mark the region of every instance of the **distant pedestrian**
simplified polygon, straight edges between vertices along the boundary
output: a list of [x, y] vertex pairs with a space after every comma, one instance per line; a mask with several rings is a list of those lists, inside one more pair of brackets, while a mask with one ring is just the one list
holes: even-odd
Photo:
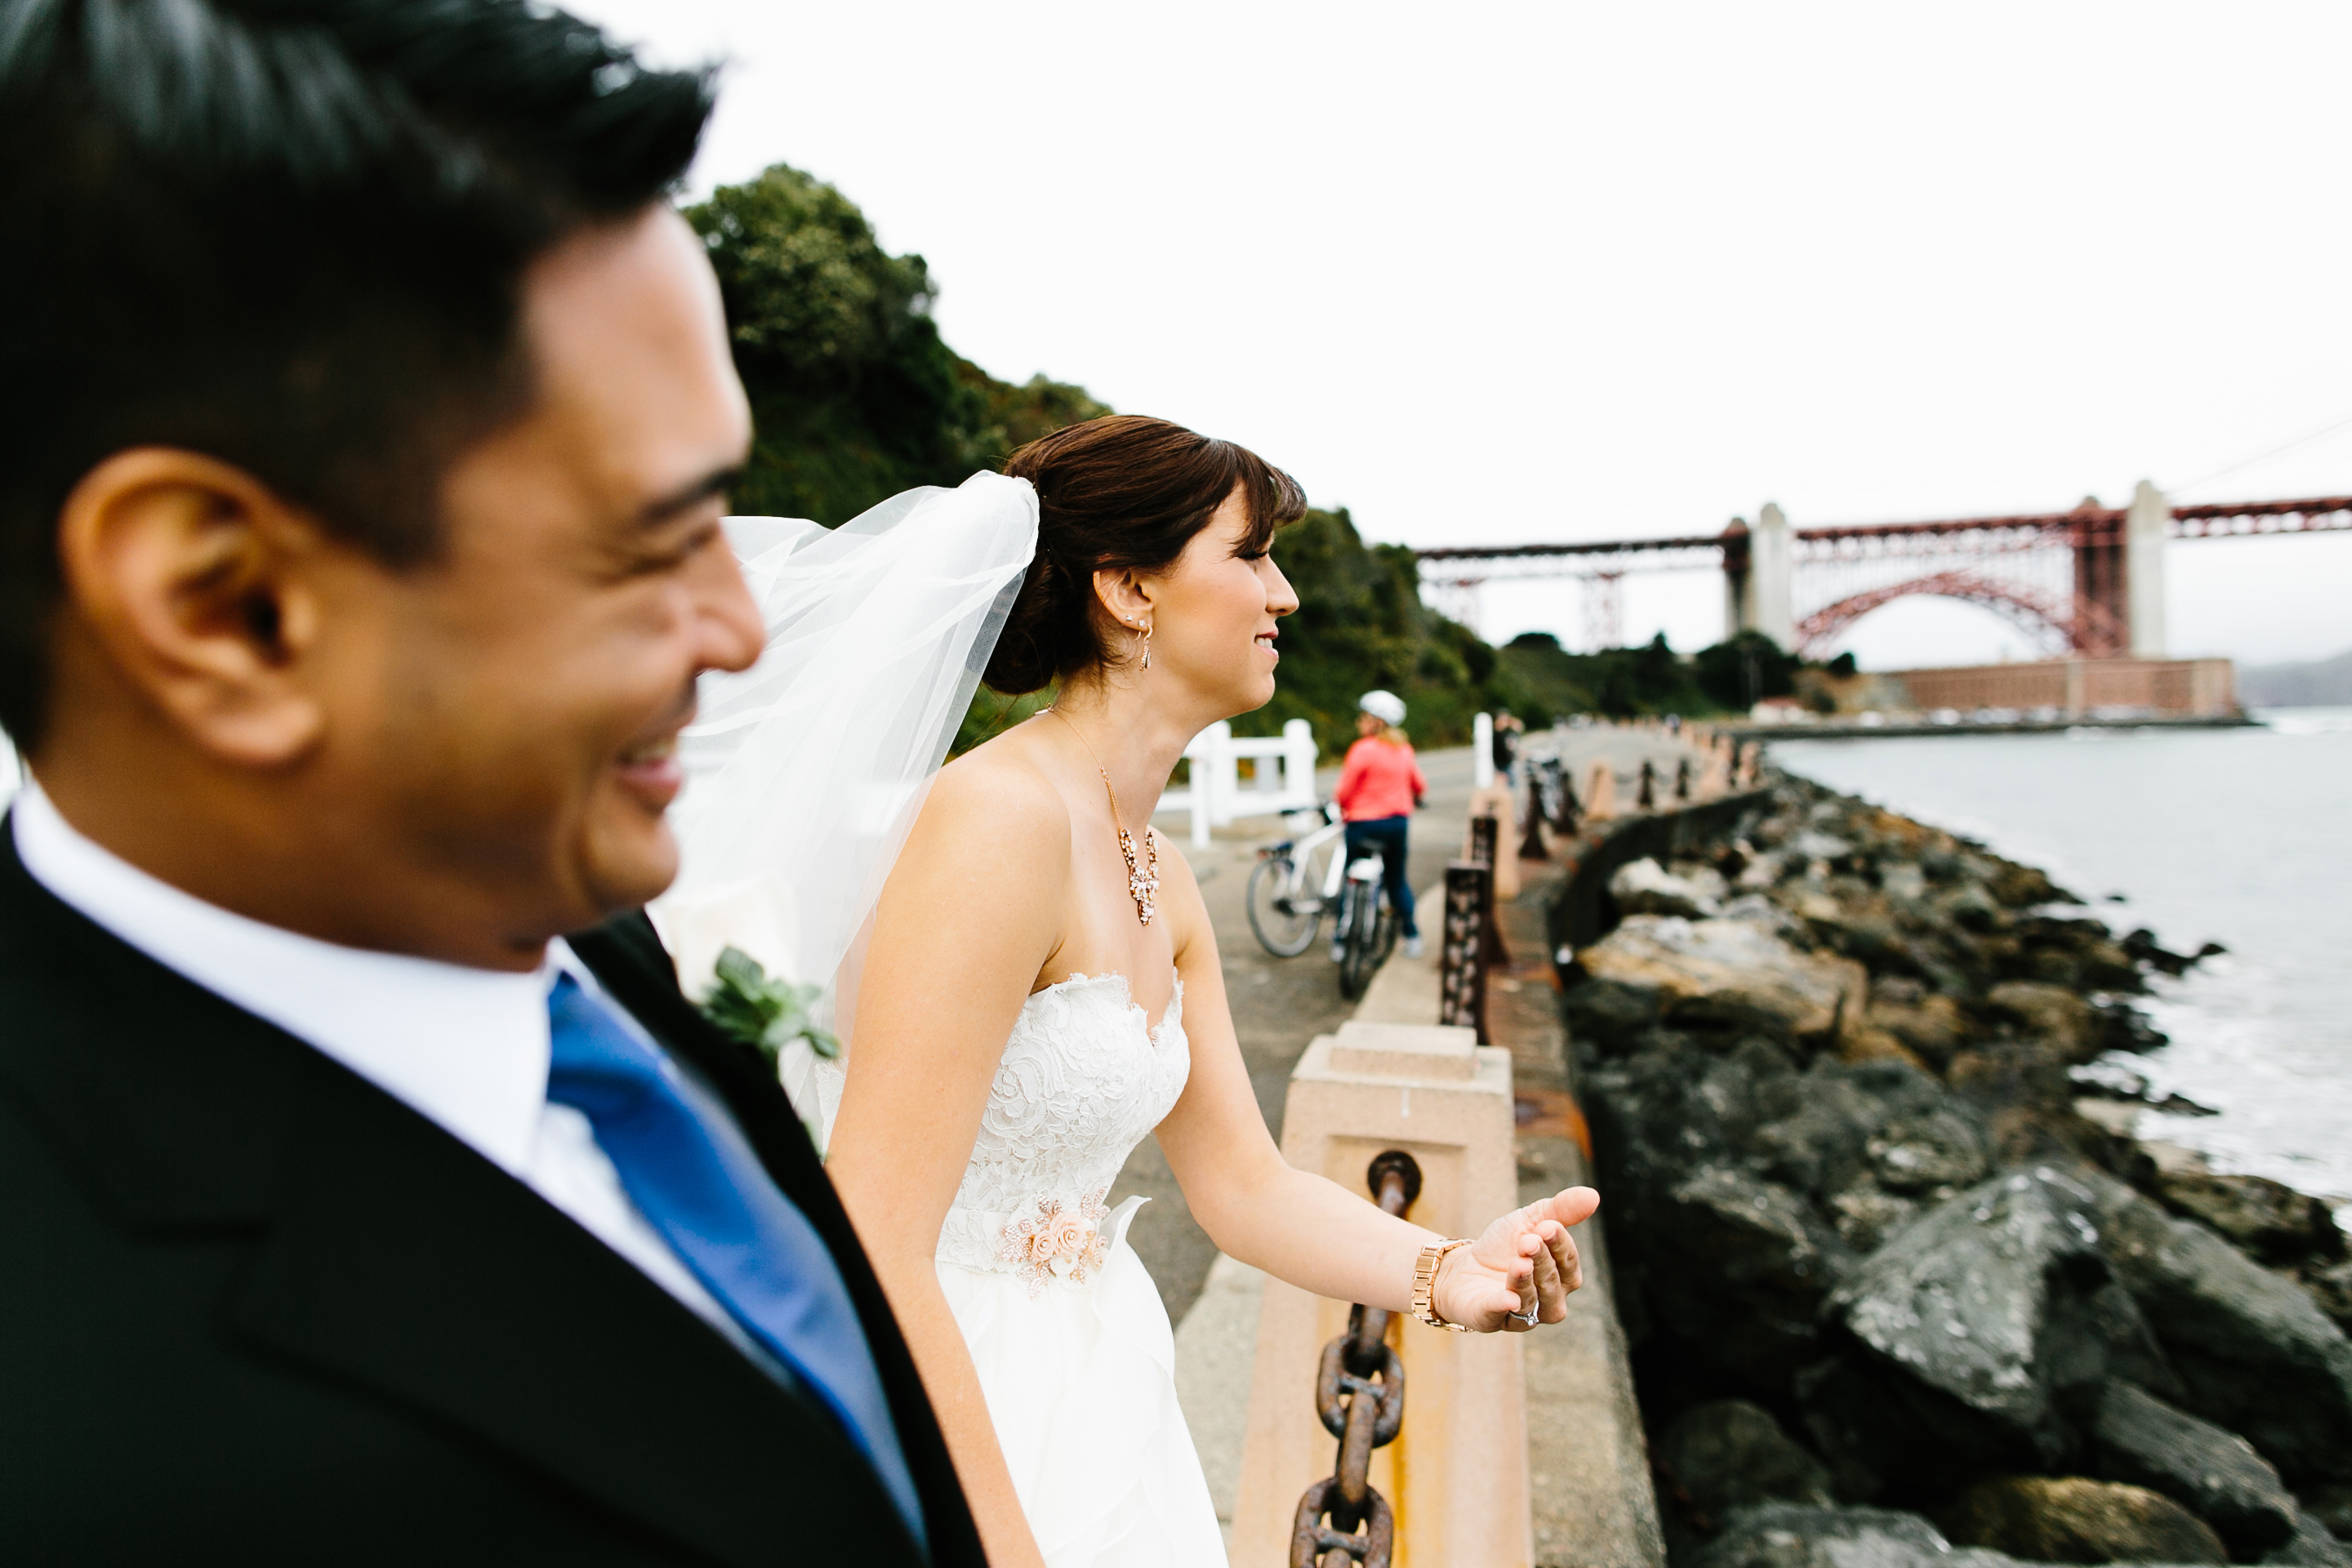
[[1525, 724], [1514, 714], [1505, 712], [1495, 716], [1492, 721], [1491, 757], [1497, 780], [1506, 788], [1515, 787], [1518, 783], [1516, 765], [1525, 730]]
[[[1384, 889], [1398, 913], [1407, 957], [1419, 958], [1423, 951], [1406, 867], [1410, 817], [1428, 789], [1404, 731], [1405, 703], [1390, 691], [1375, 689], [1360, 700], [1359, 739], [1348, 751], [1334, 794], [1345, 818], [1345, 854], [1351, 860], [1366, 847], [1377, 848], [1384, 860]], [[1333, 961], [1341, 960], [1344, 943], [1334, 939]]]

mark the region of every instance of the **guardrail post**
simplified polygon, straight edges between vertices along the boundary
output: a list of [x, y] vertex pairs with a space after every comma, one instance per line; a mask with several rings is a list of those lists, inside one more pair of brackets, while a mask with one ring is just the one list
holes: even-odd
[[1456, 860], [1446, 866], [1440, 974], [1440, 1025], [1471, 1027], [1479, 1045], [1490, 1044], [1486, 1015], [1487, 940], [1491, 905], [1491, 868], [1472, 861]]
[[1284, 726], [1283, 786], [1286, 794], [1295, 807], [1313, 805], [1316, 798], [1315, 774], [1318, 753], [1311, 722], [1305, 718], [1288, 720]]
[[[1412, 1218], [1444, 1236], [1472, 1235], [1518, 1202], [1509, 1051], [1475, 1047], [1468, 1029], [1351, 1022], [1311, 1043], [1292, 1076], [1284, 1121], [1283, 1153], [1290, 1164], [1363, 1193], [1368, 1159], [1385, 1151], [1410, 1152], [1423, 1177]], [[1522, 1568], [1533, 1563], [1523, 1335], [1448, 1333], [1402, 1317], [1391, 1319], [1386, 1339], [1411, 1374], [1412, 1394], [1395, 1443], [1371, 1450], [1364, 1478], [1392, 1504], [1397, 1562], [1435, 1568]], [[1332, 1473], [1333, 1436], [1318, 1414], [1318, 1352], [1349, 1330], [1350, 1307], [1269, 1279], [1261, 1314], [1231, 1559], [1242, 1568], [1270, 1568], [1290, 1562], [1302, 1491]]]
[[1481, 712], [1474, 717], [1473, 760], [1473, 790], [1483, 790], [1493, 786], [1495, 773], [1493, 756], [1493, 721], [1491, 714]]
[[1544, 798], [1544, 781], [1540, 775], [1540, 764], [1532, 763], [1526, 769], [1528, 796], [1527, 828], [1517, 850], [1518, 857], [1523, 860], [1548, 861], [1549, 854], [1542, 829], [1548, 816]]
[[1609, 820], [1617, 816], [1615, 774], [1607, 760], [1595, 759], [1589, 767], [1583, 802], [1585, 816], [1592, 821]]

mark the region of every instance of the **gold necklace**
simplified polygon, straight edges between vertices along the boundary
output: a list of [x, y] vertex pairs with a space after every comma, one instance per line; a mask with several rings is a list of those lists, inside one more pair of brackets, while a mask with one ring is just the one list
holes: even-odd
[[1139, 858], [1134, 838], [1124, 826], [1116, 795], [1108, 773], [1082, 731], [1055, 707], [1045, 710], [1063, 720], [1088, 752], [1105, 784], [1119, 847], [1128, 868], [1128, 883], [1141, 925], [1148, 927], [1156, 916], [1156, 895], [1159, 885], [1156, 844], [1146, 826], [1143, 854]]

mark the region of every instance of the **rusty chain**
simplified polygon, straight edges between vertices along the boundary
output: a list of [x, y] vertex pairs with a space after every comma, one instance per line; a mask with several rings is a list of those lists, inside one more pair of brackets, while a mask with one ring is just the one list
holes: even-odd
[[[1386, 1341], [1392, 1312], [1353, 1305], [1348, 1331], [1324, 1346], [1315, 1391], [1318, 1413], [1326, 1429], [1339, 1440], [1333, 1475], [1311, 1485], [1302, 1496], [1296, 1515], [1289, 1562], [1292, 1568], [1338, 1568], [1351, 1563], [1369, 1568], [1389, 1568], [1395, 1541], [1391, 1506], [1368, 1481], [1370, 1454], [1396, 1438], [1403, 1420], [1405, 1383], [1402, 1360]], [[1391, 1149], [1374, 1157], [1367, 1170], [1367, 1183], [1383, 1211], [1401, 1217], [1421, 1192], [1422, 1174], [1411, 1154]]]

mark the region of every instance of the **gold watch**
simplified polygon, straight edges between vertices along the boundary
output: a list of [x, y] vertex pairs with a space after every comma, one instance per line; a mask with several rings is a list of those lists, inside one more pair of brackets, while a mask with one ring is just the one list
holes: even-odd
[[1433, 1299], [1435, 1280], [1442, 1259], [1452, 1250], [1474, 1245], [1470, 1238], [1455, 1238], [1431, 1244], [1421, 1250], [1416, 1263], [1412, 1288], [1411, 1311], [1413, 1317], [1433, 1327], [1455, 1331], [1468, 1331], [1467, 1326], [1445, 1321], [1435, 1310]]

